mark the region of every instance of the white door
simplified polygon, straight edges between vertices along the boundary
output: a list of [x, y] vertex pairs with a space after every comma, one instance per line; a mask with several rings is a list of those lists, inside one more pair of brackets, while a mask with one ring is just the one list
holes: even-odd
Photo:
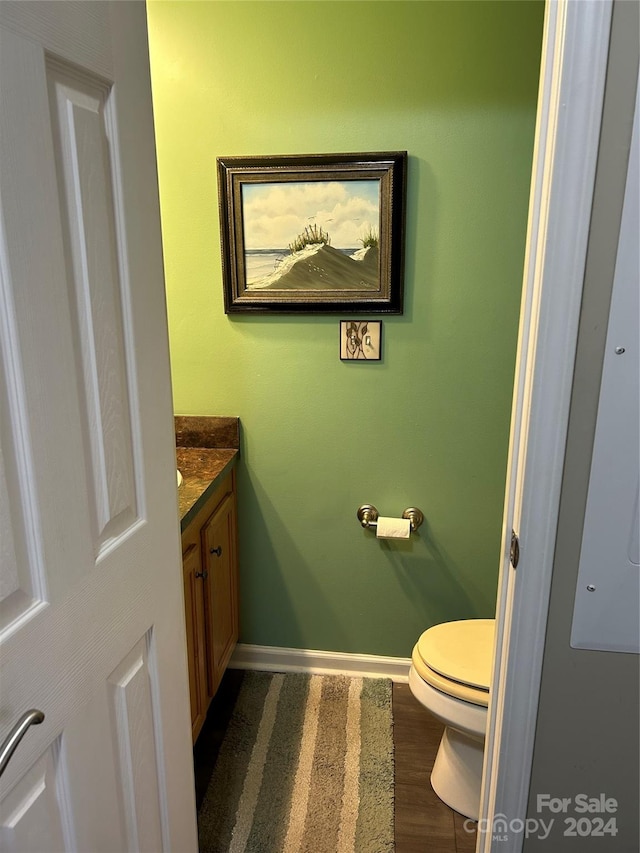
[[144, 2], [0, 2], [0, 722], [0, 742], [28, 709], [40, 709], [45, 721], [27, 729], [0, 779], [0, 846], [7, 851], [193, 851], [197, 849], [168, 352]]
[[[552, 0], [546, 6], [528, 230], [503, 524], [503, 545], [496, 614], [496, 641], [483, 773], [483, 784], [477, 850], [482, 852], [519, 853], [524, 842], [536, 720], [575, 355], [600, 133], [613, 0], [594, 3]], [[511, 560], [511, 531], [519, 535], [519, 560]]]

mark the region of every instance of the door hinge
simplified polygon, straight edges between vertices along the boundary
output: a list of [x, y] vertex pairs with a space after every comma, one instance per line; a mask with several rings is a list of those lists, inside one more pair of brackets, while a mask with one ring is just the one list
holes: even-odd
[[519, 561], [520, 552], [519, 539], [515, 532], [513, 529], [511, 534], [510, 555], [510, 562], [514, 569], [518, 567], [517, 566]]

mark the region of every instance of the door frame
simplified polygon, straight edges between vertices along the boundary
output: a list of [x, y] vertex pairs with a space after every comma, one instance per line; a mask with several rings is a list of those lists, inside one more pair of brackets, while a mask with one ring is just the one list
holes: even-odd
[[[502, 534], [502, 551], [496, 612], [496, 641], [486, 742], [477, 850], [481, 853], [517, 853], [522, 850], [524, 834], [517, 829], [526, 818], [549, 601], [571, 393], [604, 96], [613, 0], [587, 4], [576, 0], [548, 0], [546, 4], [527, 237]], [[511, 530], [520, 536], [520, 559], [516, 570], [510, 564]], [[494, 827], [501, 840], [493, 840]]]

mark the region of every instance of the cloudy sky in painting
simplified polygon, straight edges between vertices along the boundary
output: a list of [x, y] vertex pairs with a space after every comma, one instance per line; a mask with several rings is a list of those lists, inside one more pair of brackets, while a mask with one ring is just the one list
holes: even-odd
[[363, 181], [328, 181], [243, 184], [242, 191], [245, 249], [285, 249], [304, 229], [306, 225], [318, 224], [329, 234], [332, 246], [336, 248], [357, 248], [361, 246], [360, 240], [371, 228], [377, 233], [379, 229], [379, 179]]

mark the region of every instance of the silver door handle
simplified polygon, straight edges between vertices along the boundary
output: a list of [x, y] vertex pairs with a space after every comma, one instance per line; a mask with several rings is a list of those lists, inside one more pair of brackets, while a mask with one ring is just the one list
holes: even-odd
[[0, 776], [2, 775], [8, 763], [19, 743], [30, 726], [42, 723], [45, 717], [44, 713], [36, 709], [33, 709], [26, 712], [18, 721], [0, 747]]

